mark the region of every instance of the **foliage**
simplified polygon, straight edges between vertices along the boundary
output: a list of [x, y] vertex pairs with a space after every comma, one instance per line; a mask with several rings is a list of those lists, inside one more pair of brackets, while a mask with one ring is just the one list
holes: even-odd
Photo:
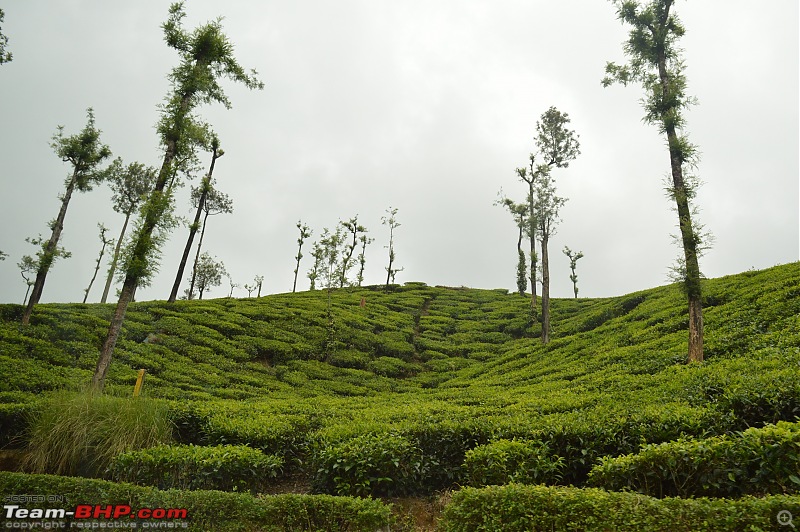
[[263, 491], [279, 473], [282, 466], [282, 459], [273, 455], [266, 455], [260, 451], [244, 446], [221, 445], [208, 447], [190, 445], [168, 446], [163, 445], [146, 449], [119, 454], [112, 461], [109, 467], [110, 475], [114, 480], [156, 486], [160, 489], [214, 489], [226, 491]]
[[[389, 506], [377, 500], [319, 495], [281, 495], [256, 497], [245, 493], [228, 493], [217, 491], [183, 491], [173, 490], [161, 491], [154, 488], [99, 480], [43, 475], [28, 475], [0, 471], [0, 493], [25, 493], [58, 494], [64, 496], [69, 507], [77, 504], [116, 505], [128, 505], [134, 508], [186, 508], [188, 530], [196, 532], [216, 531], [247, 532], [255, 530], [272, 532], [310, 530], [370, 532], [392, 525], [393, 519]], [[20, 507], [32, 507], [40, 502], [22, 503]]]
[[608, 492], [597, 489], [582, 489], [511, 484], [504, 486], [493, 486], [480, 489], [466, 488], [454, 493], [452, 501], [445, 509], [441, 529], [448, 532], [469, 531], [528, 531], [639, 530], [672, 532], [687, 531], [775, 530], [779, 528], [777, 517], [779, 511], [800, 512], [800, 497], [778, 496], [759, 498], [746, 497], [736, 500], [714, 499], [681, 499], [677, 498], [655, 499], [637, 494]]
[[[198, 445], [244, 445], [283, 458], [282, 478], [295, 474], [316, 475], [311, 455], [368, 434], [391, 434], [404, 440], [433, 466], [403, 489], [421, 494], [468, 483], [464, 462], [469, 451], [502, 439], [547, 444], [550, 456], [564, 458], [561, 483], [584, 486], [590, 471], [602, 458], [637, 453], [643, 446], [689, 438], [704, 439], [781, 421], [795, 421], [800, 413], [800, 317], [800, 271], [795, 264], [704, 281], [708, 358], [702, 365], [685, 365], [681, 336], [687, 317], [681, 291], [672, 285], [612, 298], [555, 299], [552, 343], [542, 347], [524, 316], [530, 302], [506, 291], [437, 287], [411, 282], [386, 292], [383, 286], [354, 287], [321, 291], [271, 295], [264, 298], [132, 303], [107, 382], [111, 392], [130, 395], [139, 367], [148, 370], [144, 389], [148, 396], [165, 399], [177, 424], [177, 442]], [[19, 325], [20, 305], [0, 305], [0, 394], [35, 411], [36, 395], [88, 381], [112, 311], [105, 305], [40, 304], [28, 328]], [[337, 325], [334, 352], [328, 351], [328, 303]], [[6, 438], [15, 438], [24, 430], [10, 413]]]
[[533, 441], [521, 441], [501, 439], [472, 449], [466, 453], [464, 464], [466, 480], [469, 485], [478, 487], [493, 484], [505, 484], [513, 482], [528, 484], [556, 484], [561, 478], [561, 471], [565, 465], [563, 458], [552, 456], [550, 448], [546, 443]]
[[638, 453], [614, 458], [607, 457], [591, 471], [589, 478], [592, 485], [611, 490], [630, 489], [655, 497], [673, 496], [688, 497], [702, 496], [721, 497], [790, 493], [800, 493], [800, 423], [782, 423], [761, 428], [752, 428], [740, 433], [699, 440], [681, 439], [667, 443], [645, 445]]
[[[0, 64], [11, 62], [13, 57], [12, 53], [6, 49], [8, 41], [8, 37], [0, 32]], [[0, 22], [3, 22], [4, 18], [4, 13], [2, 9], [0, 9]]]
[[324, 446], [314, 454], [313, 460], [316, 471], [315, 482], [315, 489], [339, 495], [376, 496], [389, 496], [406, 495], [420, 490], [420, 483], [425, 477], [429, 468], [436, 465], [425, 459], [420, 449], [403, 436], [389, 433], [369, 433], [337, 444]]
[[172, 433], [172, 427], [166, 406], [160, 401], [140, 397], [135, 399], [96, 395], [86, 392], [75, 393], [61, 392], [52, 395], [34, 412], [28, 428], [26, 468], [35, 472], [92, 476], [101, 476], [114, 456], [126, 451], [144, 448], [169, 441]]
[[222, 282], [222, 277], [227, 275], [223, 261], [216, 262], [208, 253], [204, 252], [200, 257], [196, 267], [195, 281], [197, 290], [199, 295], [199, 299], [202, 299], [204, 293], [214, 287], [220, 286]]

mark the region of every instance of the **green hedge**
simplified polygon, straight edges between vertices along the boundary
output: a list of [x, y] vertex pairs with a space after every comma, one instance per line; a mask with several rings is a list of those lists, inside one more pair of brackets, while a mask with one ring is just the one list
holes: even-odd
[[564, 458], [553, 456], [547, 443], [535, 441], [515, 441], [502, 439], [467, 451], [464, 463], [466, 482], [472, 486], [498, 485], [513, 482], [528, 484], [551, 484], [561, 480], [561, 472], [564, 466]]
[[340, 495], [379, 496], [407, 495], [419, 491], [430, 467], [436, 465], [429, 460], [425, 460], [419, 448], [406, 438], [400, 435], [384, 433], [380, 434], [368, 433], [337, 444], [326, 444], [313, 452], [313, 462], [316, 472], [314, 479], [314, 490]]
[[269, 485], [280, 473], [283, 463], [282, 459], [245, 446], [221, 445], [210, 447], [187, 445], [170, 446], [163, 445], [147, 449], [123, 453], [114, 458], [109, 468], [111, 476], [114, 480], [156, 486], [162, 489], [168, 488], [187, 489], [214, 489], [226, 491], [246, 491], [259, 492]]
[[772, 496], [764, 498], [743, 497], [737, 500], [715, 499], [683, 499], [675, 498], [657, 499], [638, 494], [609, 492], [592, 488], [587, 489], [510, 484], [505, 486], [492, 486], [484, 488], [466, 488], [453, 494], [451, 503], [445, 508], [440, 528], [448, 532], [502, 531], [506, 532], [563, 531], [646, 531], [650, 532], [776, 530], [787, 530], [787, 526], [778, 525], [778, 513], [784, 510], [791, 512], [794, 516], [800, 515], [800, 496]]
[[[92, 479], [0, 472], [0, 494], [27, 494], [60, 495], [65, 497], [65, 507], [81, 504], [95, 504], [104, 505], [127, 504], [134, 508], [186, 508], [188, 517], [189, 530], [198, 532], [303, 531], [308, 530], [345, 531], [352, 532], [385, 529], [393, 523], [390, 507], [377, 500], [321, 495], [283, 495], [255, 497], [248, 494], [213, 491], [184, 491], [172, 490], [162, 491], [152, 488]], [[20, 503], [20, 507], [34, 507], [42, 503]]]
[[643, 446], [639, 453], [614, 458], [606, 457], [590, 472], [589, 481], [591, 485], [611, 490], [628, 489], [656, 497], [671, 496], [693, 496], [736, 497], [747, 494], [755, 495], [789, 493], [800, 493], [800, 423], [781, 423], [760, 428], [752, 428], [737, 434], [694, 440], [681, 439], [673, 442]]

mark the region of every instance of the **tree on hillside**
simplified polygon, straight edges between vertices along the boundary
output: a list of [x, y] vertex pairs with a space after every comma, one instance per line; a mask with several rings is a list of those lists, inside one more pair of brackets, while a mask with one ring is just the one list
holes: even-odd
[[295, 257], [296, 261], [296, 267], [294, 270], [294, 279], [292, 293], [296, 292], [296, 286], [300, 263], [303, 256], [302, 249], [305, 239], [309, 238], [313, 232], [307, 225], [303, 224], [300, 219], [296, 225], [296, 226], [300, 233], [297, 241], [298, 245], [298, 252]]
[[511, 214], [518, 228], [518, 237], [517, 244], [518, 258], [516, 274], [516, 278], [517, 292], [524, 297], [527, 286], [527, 263], [525, 253], [522, 246], [523, 239], [528, 225], [528, 216], [529, 208], [527, 203], [517, 203], [501, 194], [501, 198], [494, 204], [504, 206]]
[[171, 205], [171, 191], [165, 187], [176, 175], [178, 162], [193, 154], [196, 146], [205, 141], [206, 130], [193, 113], [199, 104], [217, 102], [229, 109], [230, 103], [218, 81], [223, 76], [253, 89], [261, 89], [264, 85], [257, 79], [255, 71], [248, 73], [241, 67], [233, 56], [233, 46], [222, 31], [221, 19], [201, 25], [189, 34], [182, 26], [182, 20], [185, 16], [182, 3], [175, 3], [170, 7], [168, 20], [163, 26], [166, 43], [178, 52], [181, 58], [180, 65], [171, 72], [172, 93], [162, 107], [158, 130], [164, 153], [162, 164], [155, 185], [142, 210], [141, 223], [132, 241], [131, 252], [125, 266], [125, 276], [118, 303], [113, 315], [92, 380], [93, 389], [102, 390], [126, 311], [137, 285], [151, 274], [151, 262], [158, 250], [158, 238], [152, 238]]
[[263, 284], [264, 277], [260, 275], [256, 275], [254, 279], [255, 286], [257, 290], [257, 297], [261, 297], [262, 284]]
[[230, 290], [228, 297], [228, 298], [232, 298], [233, 296], [234, 289], [240, 286], [238, 283], [235, 283], [230, 273], [226, 272], [225, 274], [229, 282]]
[[323, 262], [323, 248], [319, 242], [314, 242], [312, 246], [312, 252], [311, 254], [314, 259], [312, 266], [307, 274], [310, 284], [309, 290], [316, 290], [316, 283], [319, 277]]
[[365, 264], [366, 260], [365, 253], [366, 246], [372, 243], [375, 239], [367, 237], [364, 233], [359, 238], [359, 242], [361, 245], [360, 254], [356, 257], [359, 265], [359, 271], [356, 277], [356, 285], [361, 287], [364, 279], [364, 274]]
[[85, 294], [82, 303], [86, 303], [90, 291], [99, 271], [106, 248], [110, 245], [114, 243], [114, 240], [106, 236], [108, 229], [102, 223], [98, 223], [98, 227], [100, 231], [99, 236], [101, 243], [101, 248], [93, 275], [88, 286], [85, 290]]
[[[0, 31], [0, 64], [6, 63], [12, 61], [12, 53], [6, 50], [7, 45], [8, 41], [8, 37], [6, 36]], [[2, 9], [0, 9], [0, 23], [2, 23], [4, 19], [4, 13]]]
[[146, 167], [140, 163], [131, 163], [125, 166], [121, 158], [116, 158], [105, 172], [108, 182], [113, 194], [112, 199], [112, 208], [117, 212], [125, 216], [124, 222], [116, 243], [109, 268], [103, 293], [100, 302], [106, 303], [112, 282], [117, 270], [117, 266], [128, 225], [132, 215], [138, 209], [148, 193], [152, 189], [156, 176], [156, 170], [152, 167]]
[[201, 256], [197, 265], [195, 278], [198, 295], [198, 299], [202, 300], [203, 294], [213, 288], [221, 285], [223, 276], [228, 276], [223, 261], [218, 262], [207, 253], [204, 252]]
[[16, 265], [20, 270], [21, 275], [26, 284], [26, 291], [23, 303], [24, 306], [27, 302], [27, 301], [30, 290], [33, 285], [34, 273], [38, 270], [38, 266], [35, 260], [29, 255], [24, 255], [21, 261]]
[[100, 142], [100, 132], [95, 126], [93, 111], [90, 107], [87, 111], [87, 124], [81, 132], [69, 137], [64, 137], [64, 127], [59, 125], [57, 133], [53, 136], [51, 146], [62, 161], [70, 163], [72, 168], [70, 177], [65, 181], [65, 192], [60, 196], [61, 206], [57, 217], [50, 222], [51, 236], [43, 245], [37, 264], [38, 268], [35, 281], [22, 318], [22, 324], [28, 324], [34, 307], [40, 300], [48, 272], [59, 254], [56, 252], [63, 229], [66, 213], [74, 191], [89, 192], [96, 183], [104, 178], [104, 174], [98, 171], [98, 166], [111, 155], [110, 148]]
[[[538, 259], [536, 251], [536, 239], [540, 239], [542, 254], [547, 256], [547, 244], [558, 219], [558, 210], [565, 200], [556, 196], [551, 174], [552, 168], [566, 168], [580, 153], [578, 135], [566, 127], [570, 120], [567, 113], [562, 113], [554, 107], [550, 107], [537, 121], [535, 142], [538, 152], [529, 154], [529, 168], [517, 168], [517, 174], [528, 186], [528, 211], [527, 215], [528, 221], [527, 233], [530, 241], [530, 278], [532, 294], [531, 307], [531, 318], [534, 323], [537, 319], [536, 302], [536, 275]], [[546, 344], [549, 340], [550, 309], [549, 304], [549, 258], [542, 256], [542, 341]]]
[[[200, 255], [204, 239], [208, 218], [215, 215], [222, 214], [228, 214], [233, 212], [233, 203], [230, 197], [214, 188], [212, 182], [208, 181], [203, 183], [210, 188], [205, 192], [205, 199], [202, 204], [203, 218], [196, 254], [193, 264], [192, 274], [188, 293], [191, 297], [194, 291], [195, 279], [195, 271]], [[192, 189], [192, 197], [193, 205], [199, 205], [201, 197], [203, 193], [203, 185], [201, 187]]]
[[195, 235], [199, 227], [201, 215], [204, 211], [206, 200], [212, 189], [213, 172], [215, 167], [216, 160], [224, 155], [224, 151], [219, 146], [219, 140], [216, 135], [212, 135], [210, 147], [212, 152], [212, 157], [208, 173], [203, 179], [200, 186], [197, 190], [197, 194], [191, 194], [196, 207], [196, 211], [194, 221], [189, 227], [189, 235], [179, 265], [176, 277], [170, 294], [168, 300], [170, 303], [175, 302], [184, 273]]
[[577, 280], [576, 267], [577, 261], [582, 258], [583, 258], [584, 254], [580, 251], [576, 253], [572, 251], [569, 247], [565, 246], [562, 251], [568, 258], [570, 262], [570, 266], [571, 272], [570, 279], [573, 284], [574, 297], [577, 298], [578, 294]]
[[346, 240], [343, 240], [344, 246], [338, 270], [338, 284], [340, 288], [345, 286], [348, 282], [347, 277], [350, 270], [353, 266], [353, 255], [358, 243], [359, 235], [367, 232], [366, 228], [358, 223], [358, 214], [346, 222], [339, 222], [339, 226], [343, 229], [347, 236]]
[[612, 0], [619, 20], [631, 27], [628, 40], [624, 45], [624, 51], [629, 61], [626, 65], [618, 65], [610, 62], [606, 64], [606, 76], [601, 83], [606, 87], [614, 83], [628, 84], [634, 82], [641, 84], [646, 94], [642, 101], [645, 112], [644, 121], [658, 126], [660, 134], [666, 135], [671, 171], [668, 189], [668, 196], [675, 202], [683, 254], [678, 267], [688, 298], [689, 324], [688, 361], [700, 363], [703, 359], [703, 322], [701, 296], [701, 275], [698, 258], [704, 249], [704, 238], [692, 219], [693, 209], [692, 204], [699, 182], [688, 170], [696, 166], [698, 160], [697, 147], [690, 142], [686, 133], [683, 112], [696, 101], [686, 93], [685, 65], [677, 41], [686, 32], [676, 14], [672, 11], [674, 0], [653, 0], [643, 3], [632, 0]]
[[394, 248], [394, 232], [401, 224], [397, 222], [396, 215], [399, 209], [390, 207], [386, 211], [389, 216], [382, 217], [382, 225], [388, 225], [390, 230], [390, 237], [388, 247], [389, 254], [388, 257], [388, 265], [385, 269], [387, 272], [385, 287], [388, 291], [389, 284], [394, 282], [396, 273], [403, 270], [403, 268], [397, 268], [393, 266], [396, 259], [396, 256]]

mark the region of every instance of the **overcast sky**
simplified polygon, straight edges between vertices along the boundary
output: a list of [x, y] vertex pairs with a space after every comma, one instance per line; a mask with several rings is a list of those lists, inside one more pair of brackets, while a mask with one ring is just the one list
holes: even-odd
[[[226, 154], [214, 168], [218, 186], [234, 199], [235, 213], [210, 218], [203, 248], [223, 261], [237, 284], [264, 275], [264, 293], [291, 291], [298, 218], [313, 228], [297, 287], [306, 290], [311, 243], [322, 230], [357, 214], [375, 241], [367, 250], [366, 285], [384, 282], [389, 228], [380, 223], [387, 207], [398, 207], [396, 236], [397, 282], [514, 289], [517, 230], [509, 214], [493, 204], [499, 190], [521, 201], [526, 189], [514, 169], [527, 163], [537, 119], [551, 105], [570, 115], [583, 152], [568, 168], [553, 171], [560, 195], [569, 198], [550, 248], [553, 296], [571, 297], [568, 260], [560, 251], [565, 245], [586, 255], [578, 263], [580, 295], [590, 297], [618, 295], [667, 283], [668, 269], [680, 251], [672, 242], [677, 220], [661, 184], [670, 167], [664, 141], [655, 127], [642, 123], [641, 87], [601, 87], [605, 61], [623, 62], [622, 44], [627, 34], [610, 3], [599, 0], [407, 0], [224, 2], [188, 1], [186, 28], [221, 16], [241, 65], [258, 70], [266, 89], [254, 92], [225, 81], [233, 109], [207, 105], [198, 112], [217, 131]], [[103, 140], [122, 159], [158, 166], [161, 154], [155, 129], [158, 105], [170, 89], [166, 77], [179, 59], [164, 43], [160, 24], [166, 19], [169, 2], [152, 0], [134, 2], [13, 0], [2, 3], [13, 62], [0, 66], [0, 249], [10, 256], [0, 264], [0, 302], [21, 302], [26, 289], [15, 263], [35, 250], [23, 238], [48, 233], [69, 168], [54, 155], [48, 142], [59, 124], [71, 135], [85, 126], [86, 107], [93, 107]], [[798, 1], [794, 0], [679, 2], [676, 8], [688, 31], [683, 41], [690, 92], [700, 103], [688, 113], [688, 132], [703, 154], [697, 172], [705, 183], [697, 199], [701, 221], [717, 240], [700, 264], [705, 275], [714, 277], [798, 261], [798, 145]], [[116, 236], [124, 219], [111, 209], [109, 188], [103, 186], [71, 200], [62, 241], [73, 257], [56, 263], [47, 280], [42, 301], [81, 301], [100, 248], [95, 224], [104, 222]], [[137, 292], [137, 299], [167, 299], [188, 230], [181, 226], [163, 249], [162, 267], [152, 286]], [[179, 193], [177, 213], [189, 217], [188, 186]], [[98, 279], [88, 301], [99, 301], [104, 280]], [[220, 286], [206, 297], [226, 296], [228, 289]]]

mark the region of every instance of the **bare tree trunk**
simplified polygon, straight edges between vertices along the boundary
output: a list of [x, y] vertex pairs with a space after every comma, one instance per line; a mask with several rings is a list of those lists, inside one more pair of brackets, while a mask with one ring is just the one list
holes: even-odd
[[175, 280], [168, 301], [171, 303], [175, 302], [180, 285], [188, 259], [194, 237], [197, 231], [200, 218], [203, 208], [210, 186], [216, 160], [219, 157], [216, 145], [213, 149], [211, 165], [207, 176], [201, 184], [202, 188], [194, 221], [190, 228], [189, 236], [185, 247], [182, 256]]
[[543, 344], [549, 343], [550, 337], [550, 292], [549, 257], [548, 252], [549, 228], [543, 228], [541, 237], [542, 285], [542, 327], [541, 340]]
[[299, 269], [300, 263], [302, 257], [301, 253], [302, 245], [302, 239], [299, 244], [298, 251], [296, 258], [296, 267], [294, 271], [294, 279], [292, 293], [296, 293], [296, 286]]
[[123, 226], [116, 244], [113, 257], [106, 281], [102, 297], [100, 303], [106, 303], [107, 299], [116, 269], [121, 248], [132, 211], [126, 213], [125, 220]]
[[191, 281], [187, 299], [191, 300], [193, 297], [193, 293], [196, 280], [197, 267], [203, 241], [206, 224], [209, 213], [207, 213], [204, 217], [199, 241], [193, 265]]
[[75, 187], [78, 169], [76, 168], [66, 188], [59, 213], [56, 219], [53, 223], [51, 237], [45, 246], [40, 259], [37, 274], [30, 297], [22, 317], [22, 323], [25, 325], [29, 324], [30, 318], [33, 308], [40, 300], [47, 275], [55, 257], [57, 250], [57, 246], [63, 229], [63, 225], [68, 206]]
[[105, 239], [104, 235], [106, 230], [104, 226], [101, 235], [103, 243], [102, 244], [101, 251], [97, 260], [96, 267], [92, 278], [85, 292], [84, 298], [82, 303], [85, 304], [88, 298], [88, 295], [96, 278], [104, 255], [105, 249], [109, 242]]
[[529, 230], [530, 252], [530, 274], [529, 278], [531, 286], [531, 322], [535, 324], [538, 318], [537, 313], [537, 292], [536, 279], [537, 259], [535, 233], [535, 226], [536, 220], [533, 202], [534, 186], [534, 177], [532, 167], [531, 169], [531, 178], [529, 182], [528, 180], [530, 197], [529, 202]]
[[126, 277], [122, 290], [118, 304], [112, 317], [108, 335], [103, 345], [92, 380], [92, 389], [98, 392], [102, 391], [106, 375], [111, 362], [113, 350], [121, 330], [128, 304], [129, 304], [133, 297], [133, 293], [136, 287], [135, 282], [132, 278]]

